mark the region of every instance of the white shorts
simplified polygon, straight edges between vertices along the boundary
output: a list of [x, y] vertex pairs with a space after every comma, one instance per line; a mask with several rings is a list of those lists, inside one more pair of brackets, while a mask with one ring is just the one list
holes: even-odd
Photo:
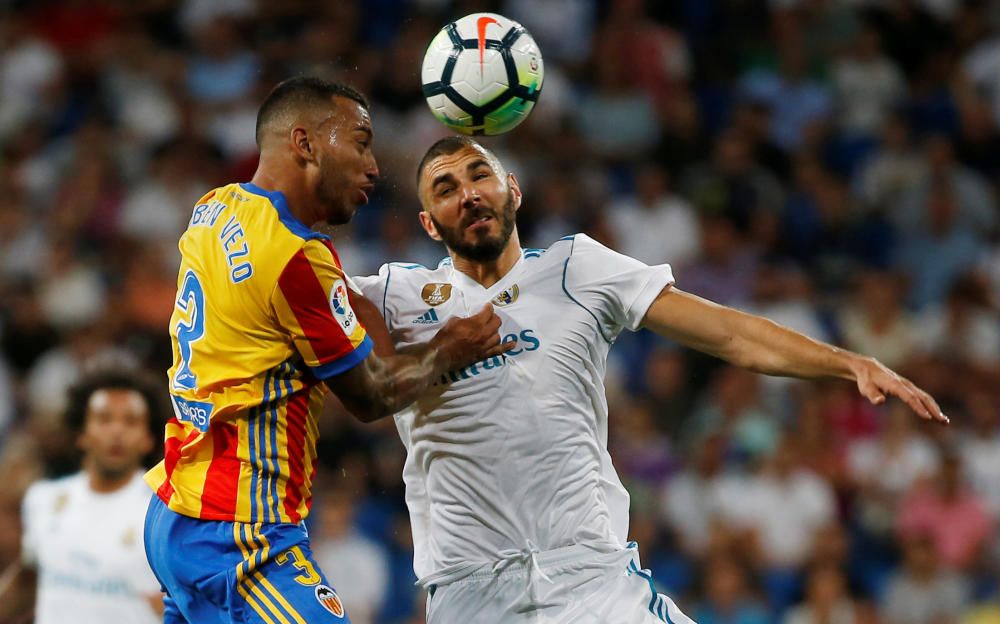
[[627, 549], [613, 552], [600, 552], [578, 546], [537, 554], [532, 558], [527, 553], [518, 561], [497, 572], [488, 564], [455, 582], [428, 586], [427, 624], [587, 624], [653, 624], [657, 623], [694, 624], [667, 596], [657, 593], [649, 571], [642, 569], [637, 548], [633, 542]]

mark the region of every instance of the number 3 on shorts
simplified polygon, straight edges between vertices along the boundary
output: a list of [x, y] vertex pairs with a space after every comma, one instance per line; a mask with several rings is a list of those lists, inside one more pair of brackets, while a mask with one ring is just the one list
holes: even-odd
[[303, 572], [301, 575], [295, 577], [294, 580], [298, 583], [305, 586], [313, 586], [319, 584], [323, 579], [316, 570], [312, 563], [305, 555], [299, 546], [294, 546], [278, 555], [275, 560], [279, 566], [283, 566], [291, 561], [293, 567]]

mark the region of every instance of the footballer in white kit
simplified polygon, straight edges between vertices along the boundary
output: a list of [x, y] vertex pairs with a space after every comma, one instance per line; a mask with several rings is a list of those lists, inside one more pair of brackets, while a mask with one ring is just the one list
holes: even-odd
[[82, 470], [67, 477], [37, 482], [28, 488], [22, 503], [21, 559], [5, 577], [13, 581], [0, 590], [0, 616], [21, 617], [34, 608], [35, 624], [105, 624], [109, 623], [150, 624], [162, 621], [162, 598], [159, 585], [147, 563], [143, 538], [145, 514], [151, 498], [143, 477], [142, 459], [155, 447], [153, 432], [157, 427], [155, 400], [149, 390], [126, 373], [104, 372], [85, 378], [72, 389], [68, 419], [71, 427], [79, 432], [78, 445], [83, 452]]
[[[639, 568], [636, 548], [627, 548], [629, 497], [613, 468], [607, 449], [607, 408], [603, 382], [608, 351], [619, 331], [638, 328], [652, 300], [673, 280], [669, 265], [651, 267], [611, 251], [583, 234], [561, 240], [547, 250], [527, 249], [501, 280], [486, 289], [445, 260], [435, 269], [403, 264], [384, 265], [377, 277], [356, 279], [368, 299], [384, 302], [384, 317], [395, 343], [401, 348], [427, 341], [450, 316], [470, 316], [491, 300], [497, 308], [503, 340], [519, 343], [513, 351], [444, 375], [430, 392], [395, 419], [408, 453], [404, 475], [414, 537], [415, 569], [422, 585], [435, 588], [430, 602], [431, 614], [452, 586], [478, 571], [486, 575], [521, 570], [530, 582], [509, 583], [513, 593], [495, 596], [503, 613], [521, 610], [560, 613], [574, 605], [560, 599], [574, 592], [553, 591], [564, 582], [559, 569], [596, 567], [585, 575], [602, 589], [594, 602], [583, 600], [574, 621], [639, 621], [613, 601], [627, 598], [661, 621], [690, 621], [652, 587], [648, 573]], [[450, 611], [440, 621], [478, 621]], [[621, 576], [611, 596], [607, 576]]]
[[450, 318], [468, 316], [492, 301], [501, 320], [503, 342], [517, 341], [513, 351], [446, 374], [410, 408], [394, 416], [407, 452], [404, 476], [415, 549], [414, 570], [428, 593], [428, 623], [691, 622], [670, 599], [656, 591], [649, 572], [641, 567], [636, 544], [628, 542], [629, 496], [619, 480], [606, 447], [608, 412], [603, 383], [608, 351], [620, 331], [644, 326], [683, 343], [762, 372], [803, 376], [840, 376], [856, 380], [861, 391], [876, 402], [889, 393], [900, 396], [925, 418], [944, 419], [932, 398], [876, 362], [811, 340], [764, 319], [719, 306], [675, 289], [669, 265], [649, 266], [613, 251], [584, 235], [566, 236], [545, 250], [521, 249], [513, 219], [522, 198], [516, 181], [491, 153], [468, 137], [448, 137], [431, 147], [418, 168], [422, 223], [428, 234], [446, 244], [450, 256], [434, 269], [399, 263], [384, 265], [377, 276], [354, 278], [355, 285], [381, 313], [397, 349], [424, 342]]
[[79, 473], [61, 479], [36, 483], [27, 492], [23, 506], [22, 561], [37, 570], [38, 578], [35, 621], [39, 624], [75, 622], [82, 624], [104, 624], [110, 622], [127, 622], [131, 624], [151, 624], [162, 621], [152, 609], [148, 596], [158, 596], [160, 588], [146, 561], [143, 543], [143, 523], [150, 496], [148, 487], [142, 479], [143, 471], [136, 471], [127, 485], [111, 493], [97, 493], [89, 487], [87, 474]]

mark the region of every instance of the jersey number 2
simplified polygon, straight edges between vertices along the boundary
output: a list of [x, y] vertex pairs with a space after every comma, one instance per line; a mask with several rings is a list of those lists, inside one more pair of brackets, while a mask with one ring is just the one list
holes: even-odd
[[197, 377], [191, 369], [191, 344], [203, 337], [205, 329], [204, 313], [205, 303], [203, 288], [197, 277], [193, 271], [187, 270], [176, 303], [177, 309], [186, 316], [187, 320], [181, 319], [177, 326], [177, 338], [180, 359], [173, 380], [174, 389], [193, 389], [197, 387]]

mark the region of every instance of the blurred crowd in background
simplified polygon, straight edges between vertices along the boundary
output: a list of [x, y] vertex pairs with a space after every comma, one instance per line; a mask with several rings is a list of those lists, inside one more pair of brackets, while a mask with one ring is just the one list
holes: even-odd
[[[775, 319], [809, 335], [878, 357], [935, 395], [953, 421], [949, 428], [922, 424], [898, 402], [872, 408], [845, 381], [803, 382], [758, 377], [642, 333], [620, 337], [609, 368], [610, 451], [632, 496], [631, 534], [656, 580], [699, 623], [1000, 623], [1000, 67], [1000, 2], [948, 0], [0, 0], [0, 527], [0, 568], [17, 558], [20, 496], [31, 481], [76, 470], [75, 441], [62, 422], [67, 388], [87, 368], [123, 364], [165, 380], [180, 237], [196, 200], [215, 185], [250, 179], [255, 168], [254, 122], [259, 101], [277, 81], [301, 73], [350, 82], [371, 98], [382, 179], [371, 204], [332, 235], [348, 273], [369, 274], [390, 259], [436, 265], [445, 252], [418, 228], [414, 165], [433, 140], [447, 133], [428, 113], [420, 92], [420, 62], [428, 42], [446, 20], [490, 9], [523, 23], [539, 43], [546, 63], [543, 93], [529, 120], [509, 135], [483, 140], [519, 178], [526, 197], [518, 218], [523, 244], [544, 248], [565, 234], [581, 231], [648, 263], [671, 263], [679, 288]], [[321, 424], [321, 472], [310, 522], [316, 553], [356, 624], [421, 622], [423, 609], [411, 568], [412, 547], [400, 476], [404, 453], [391, 421], [359, 425], [332, 401]]]

